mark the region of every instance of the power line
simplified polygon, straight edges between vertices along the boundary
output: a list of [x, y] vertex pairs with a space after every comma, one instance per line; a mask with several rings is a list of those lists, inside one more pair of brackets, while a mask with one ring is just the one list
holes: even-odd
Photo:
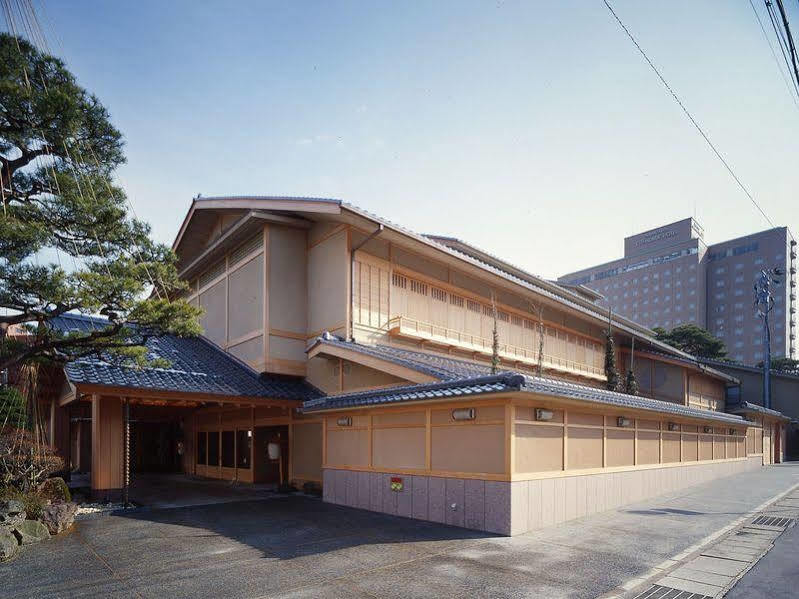
[[772, 227], [776, 227], [773, 222], [768, 216], [751, 193], [735, 173], [732, 168], [691, 113], [688, 110], [663, 76], [644, 51], [638, 42], [616, 13], [607, 0], [603, 0], [604, 4], [654, 72], [667, 90], [703, 138], [716, 156], [741, 189], [764, 218]]
[[749, 0], [750, 5], [754, 13], [759, 25], [764, 38], [768, 45], [779, 72], [794, 103], [799, 109], [799, 102], [797, 102], [797, 95], [799, 95], [799, 88], [793, 80], [789, 83], [782, 66], [776, 53], [758, 12], [752, 0]]

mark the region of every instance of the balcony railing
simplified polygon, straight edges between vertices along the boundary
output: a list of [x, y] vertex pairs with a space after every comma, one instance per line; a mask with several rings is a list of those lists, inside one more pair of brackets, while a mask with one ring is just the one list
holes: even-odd
[[[490, 356], [492, 352], [492, 341], [483, 337], [403, 316], [398, 316], [389, 320], [388, 327], [390, 334], [418, 339], [422, 339], [440, 344], [478, 352]], [[558, 370], [592, 378], [605, 380], [604, 369], [592, 365], [545, 353], [542, 360], [544, 368]], [[538, 351], [509, 344], [499, 344], [499, 356], [534, 366], [538, 365]]]

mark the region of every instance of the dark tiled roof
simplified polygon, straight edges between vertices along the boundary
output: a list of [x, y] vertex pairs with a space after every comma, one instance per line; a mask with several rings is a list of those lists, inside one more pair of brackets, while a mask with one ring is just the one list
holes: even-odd
[[324, 409], [342, 408], [433, 399], [452, 399], [460, 397], [515, 390], [519, 391], [524, 381], [524, 377], [515, 373], [506, 372], [502, 374], [436, 383], [418, 384], [409, 386], [391, 387], [382, 389], [322, 397], [304, 402], [304, 411], [312, 411]]
[[365, 345], [355, 342], [345, 341], [333, 336], [323, 336], [317, 338], [315, 344], [329, 345], [360, 353], [383, 360], [444, 380], [448, 380], [489, 375], [491, 370], [489, 366], [460, 359], [406, 349], [401, 347], [388, 345]]
[[323, 397], [305, 402], [304, 407], [306, 411], [348, 408], [370, 405], [425, 400], [450, 399], [489, 393], [519, 391], [613, 406], [617, 408], [643, 410], [683, 417], [711, 420], [740, 425], [745, 421], [739, 416], [707, 410], [701, 410], [682, 405], [600, 389], [548, 378], [528, 376], [510, 372], [495, 375], [457, 379], [438, 383], [412, 385]]
[[[203, 337], [180, 337], [165, 335], [149, 338], [146, 343], [149, 359], [166, 359], [170, 364], [168, 368], [138, 367], [116, 363], [112, 358], [86, 357], [67, 363], [65, 369], [68, 379], [74, 384], [94, 384], [158, 390], [238, 396], [304, 400], [319, 396], [320, 392], [300, 378], [260, 374], [247, 365]], [[52, 327], [64, 333], [72, 331], [85, 332], [103, 328], [108, 323], [104, 319], [72, 314], [65, 314], [50, 321]]]
[[784, 420], [789, 421], [789, 417], [780, 412], [760, 405], [745, 401], [733, 404], [727, 404], [726, 409], [733, 413], [748, 413], [752, 412], [767, 415]]

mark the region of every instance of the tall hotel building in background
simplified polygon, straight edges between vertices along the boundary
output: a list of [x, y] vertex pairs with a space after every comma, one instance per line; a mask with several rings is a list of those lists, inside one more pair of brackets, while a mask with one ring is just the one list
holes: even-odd
[[725, 343], [730, 358], [745, 364], [755, 364], [763, 359], [762, 320], [755, 314], [753, 286], [760, 269], [778, 267], [787, 273], [773, 290], [775, 304], [770, 317], [773, 357], [795, 356], [796, 266], [796, 245], [785, 226], [707, 246], [704, 241], [704, 230], [692, 217], [671, 224], [625, 238], [623, 258], [562, 276], [557, 280], [562, 283], [585, 286], [605, 296], [599, 303], [611, 307], [613, 311], [649, 327], [672, 328], [681, 324], [693, 323], [707, 329]]

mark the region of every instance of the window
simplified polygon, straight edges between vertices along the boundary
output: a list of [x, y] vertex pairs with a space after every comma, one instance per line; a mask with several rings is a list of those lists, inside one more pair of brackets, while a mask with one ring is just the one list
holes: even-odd
[[755, 265], [761, 265], [764, 263], [764, 259], [762, 258], [756, 258], [754, 262]]
[[737, 296], [742, 296], [743, 294], [743, 290], [741, 289], [737, 289], [734, 291], [734, 295]]
[[450, 294], [450, 303], [458, 307], [464, 307], [464, 298], [453, 294]]
[[724, 280], [717, 280], [716, 283], [716, 287], [723, 287], [725, 284]]
[[236, 464], [238, 468], [246, 469], [250, 468], [250, 463], [252, 444], [252, 430], [238, 430], [236, 433], [237, 437], [236, 442], [237, 457]]
[[397, 273], [392, 273], [392, 282], [394, 286], [405, 289], [407, 286], [407, 278], [404, 276]]
[[744, 282], [744, 277], [743, 275], [739, 275], [734, 278], [735, 283], [740, 283]]
[[520, 317], [516, 315], [511, 315], [511, 324], [517, 326], [522, 327], [523, 325], [523, 319]]
[[425, 283], [414, 280], [410, 280], [411, 285], [410, 288], [412, 292], [417, 293], [421, 295], [427, 295], [427, 291], [428, 287]]
[[219, 431], [212, 431], [208, 433], [208, 457], [207, 464], [210, 466], [219, 466]]
[[203, 431], [197, 433], [197, 464], [202, 465], [206, 465], [207, 455], [207, 433]]
[[431, 295], [433, 299], [438, 301], [447, 302], [448, 297], [447, 296], [447, 292], [441, 289], [432, 286], [431, 291]]
[[234, 431], [231, 430], [227, 431], [222, 431], [221, 438], [222, 443], [221, 448], [221, 453], [222, 467], [231, 468], [235, 467], [235, 438]]
[[481, 312], [481, 306], [479, 303], [472, 300], [467, 300], [467, 309], [474, 312], [478, 312], [477, 313]]
[[726, 272], [726, 267], [722, 266], [715, 268], [715, 274], [722, 274]]

